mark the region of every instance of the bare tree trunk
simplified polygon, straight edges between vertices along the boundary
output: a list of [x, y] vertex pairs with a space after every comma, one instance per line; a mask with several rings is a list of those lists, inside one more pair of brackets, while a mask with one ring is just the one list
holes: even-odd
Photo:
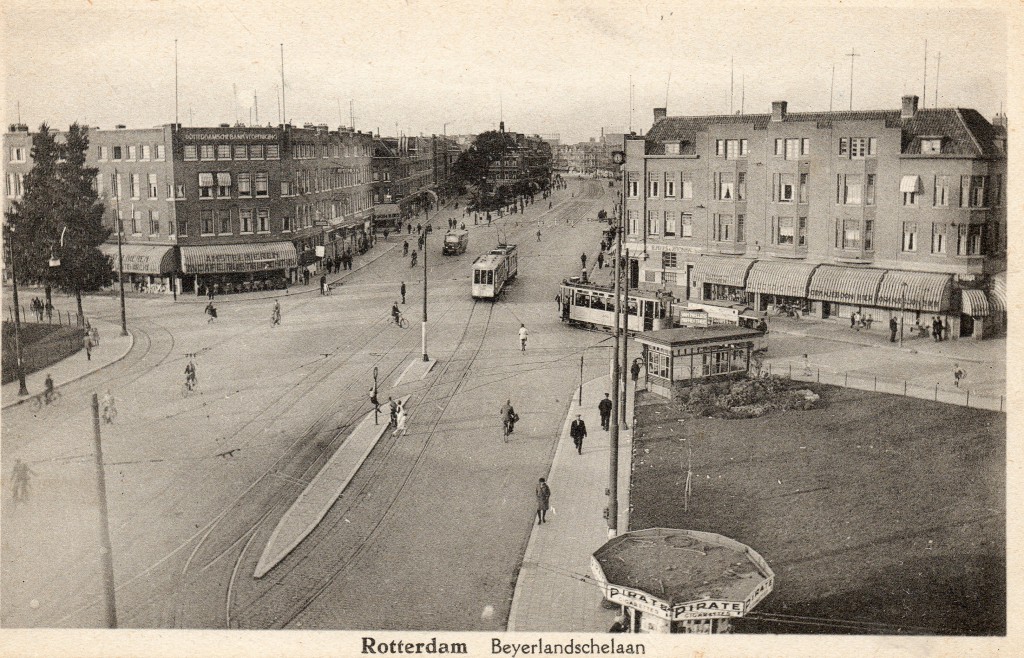
[[78, 321], [79, 326], [84, 326], [84, 314], [82, 304], [82, 297], [81, 290], [76, 288], [75, 294], [76, 294], [77, 311], [77, 315]]
[[45, 294], [45, 304], [52, 304], [52, 286], [47, 283], [44, 288]]

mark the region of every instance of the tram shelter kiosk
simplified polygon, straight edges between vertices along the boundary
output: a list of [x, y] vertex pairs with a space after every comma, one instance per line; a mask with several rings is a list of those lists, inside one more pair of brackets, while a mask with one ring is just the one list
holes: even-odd
[[626, 533], [610, 540], [592, 554], [591, 569], [608, 601], [624, 606], [629, 633], [726, 633], [731, 631], [731, 621], [747, 614], [773, 590], [774, 572], [758, 553], [744, 544], [718, 534], [682, 529], [652, 528]]
[[736, 373], [743, 373], [749, 370], [752, 353], [763, 348], [765, 334], [759, 330], [727, 325], [712, 325], [704, 327], [683, 327], [644, 332], [636, 335], [635, 339], [643, 345], [647, 370], [647, 387], [652, 392], [671, 399], [673, 386], [677, 384], [687, 386], [707, 380], [723, 379]]

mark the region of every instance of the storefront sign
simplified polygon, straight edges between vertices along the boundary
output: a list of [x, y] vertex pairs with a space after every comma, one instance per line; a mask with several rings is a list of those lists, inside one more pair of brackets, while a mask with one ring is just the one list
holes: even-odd
[[263, 251], [243, 254], [204, 254], [191, 257], [188, 264], [188, 270], [192, 273], [208, 273], [258, 271], [264, 270], [283, 269], [296, 266], [296, 259], [277, 251]]
[[610, 602], [628, 606], [646, 613], [656, 615], [663, 618], [669, 618], [671, 614], [671, 607], [667, 602], [652, 596], [642, 591], [609, 584], [605, 590], [605, 596]]
[[737, 601], [711, 600], [702, 600], [683, 603], [672, 606], [672, 620], [736, 617], [742, 616], [744, 611], [744, 603]]
[[279, 141], [280, 137], [279, 133], [272, 131], [264, 131], [258, 132], [242, 130], [235, 132], [213, 132], [198, 130], [191, 130], [185, 129], [180, 132], [180, 139], [187, 141], [238, 141], [261, 142], [275, 142]]

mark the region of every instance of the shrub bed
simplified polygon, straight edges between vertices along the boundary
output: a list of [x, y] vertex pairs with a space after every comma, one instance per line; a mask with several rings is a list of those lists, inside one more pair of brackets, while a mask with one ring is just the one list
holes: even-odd
[[[83, 349], [84, 331], [76, 327], [31, 323], [24, 323], [21, 327], [21, 337], [23, 364], [26, 375], [39, 371]], [[4, 321], [2, 325], [2, 384], [16, 380], [16, 359], [13, 323]]]

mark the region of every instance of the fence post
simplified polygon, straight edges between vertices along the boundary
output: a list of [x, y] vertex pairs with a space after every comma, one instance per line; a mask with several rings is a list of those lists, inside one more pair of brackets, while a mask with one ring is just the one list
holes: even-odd
[[904, 390], [903, 395], [906, 396], [907, 394], [907, 382], [908, 381], [904, 380]]
[[968, 389], [966, 392], [966, 399], [965, 406], [969, 407], [970, 393], [970, 392]]
[[1003, 410], [1003, 400], [1004, 396], [1002, 395], [1000, 395], [999, 402], [999, 411], [1002, 412]]
[[816, 372], [816, 382], [820, 384], [820, 367], [819, 367]]
[[937, 397], [938, 387], [939, 386], [938, 381], [935, 386], [934, 401], [937, 401]]
[[847, 387], [848, 385], [848, 371], [846, 372], [844, 372], [844, 387]]
[[789, 363], [789, 378], [792, 379], [792, 363]]
[[877, 391], [877, 375], [874, 376], [874, 382], [873, 389], [876, 393]]

